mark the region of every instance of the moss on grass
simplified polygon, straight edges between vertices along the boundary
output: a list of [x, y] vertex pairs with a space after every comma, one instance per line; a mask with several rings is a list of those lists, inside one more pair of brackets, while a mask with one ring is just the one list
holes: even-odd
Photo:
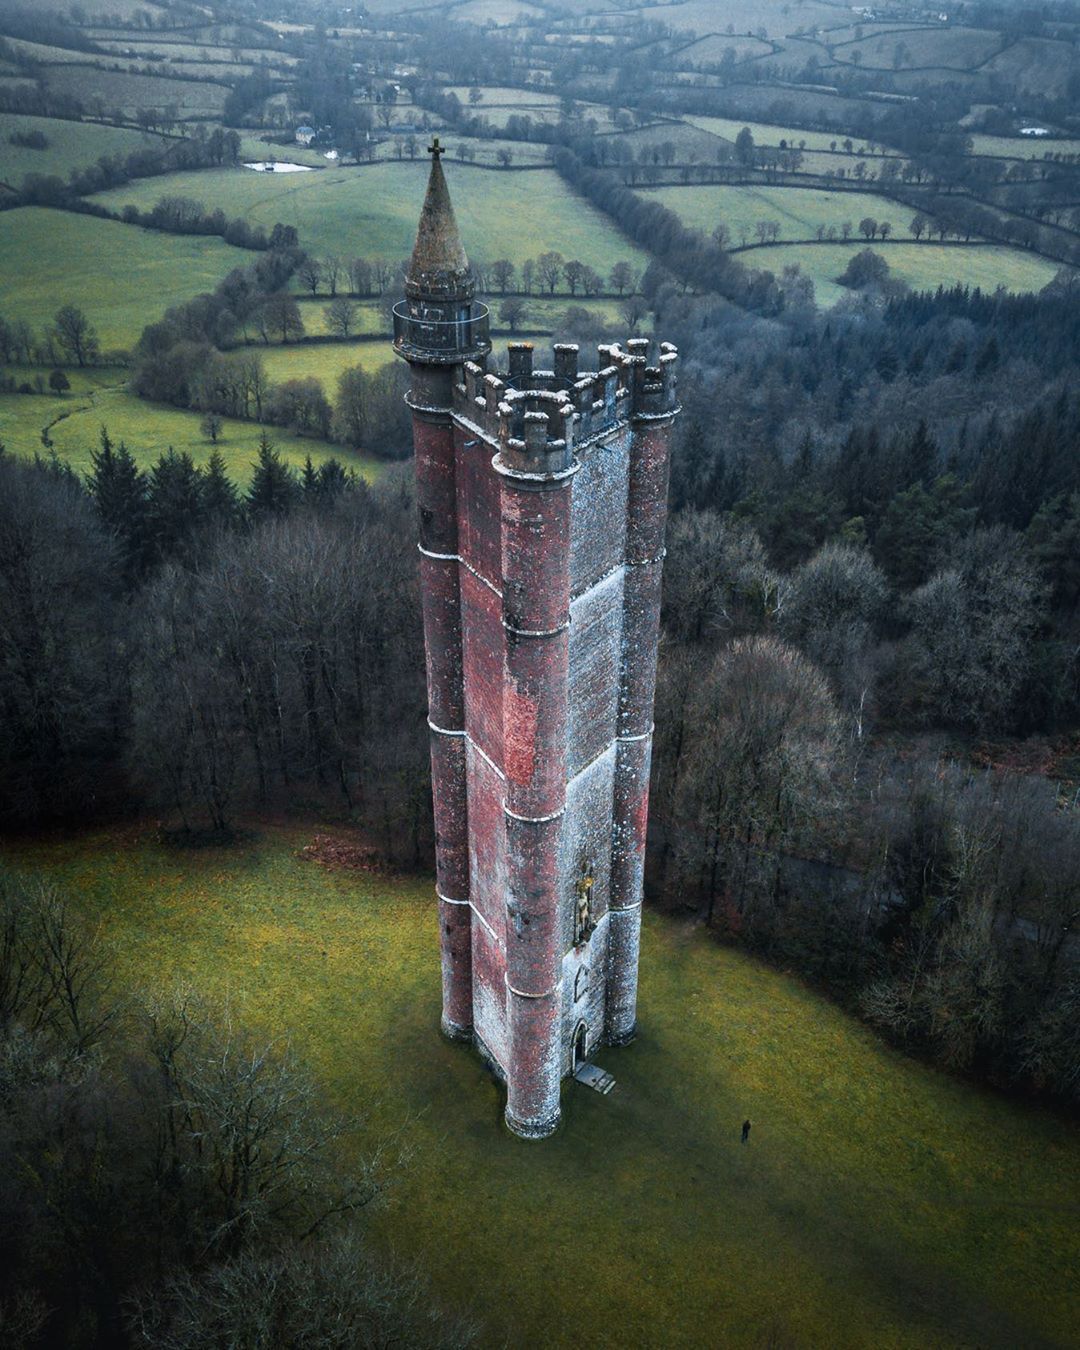
[[[1069, 1344], [1078, 1321], [1080, 1146], [1069, 1124], [938, 1074], [889, 1050], [864, 1028], [799, 983], [713, 944], [696, 929], [649, 915], [643, 945], [640, 1039], [628, 1049], [598, 1054], [619, 1085], [606, 1099], [571, 1083], [564, 1091], [565, 1126], [543, 1146], [517, 1142], [501, 1126], [502, 1093], [471, 1053], [439, 1038], [437, 927], [429, 880], [330, 873], [297, 857], [311, 830], [268, 828], [229, 849], [169, 850], [137, 832], [9, 847], [9, 861], [47, 870], [68, 886], [114, 945], [123, 979], [155, 986], [180, 978], [237, 1003], [252, 1022], [292, 1038], [340, 1105], [370, 1111], [379, 1125], [408, 1124], [416, 1159], [391, 1205], [372, 1219], [373, 1238], [428, 1264], [443, 1295], [472, 1304], [487, 1324], [486, 1344], [551, 1345], [1041, 1346]], [[748, 1147], [738, 1144], [739, 1125], [747, 1114], [755, 1122]]]

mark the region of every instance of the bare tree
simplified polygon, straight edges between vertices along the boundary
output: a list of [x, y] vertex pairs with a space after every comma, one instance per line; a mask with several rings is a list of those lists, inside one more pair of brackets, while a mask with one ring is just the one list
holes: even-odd
[[825, 679], [802, 655], [773, 638], [738, 639], [722, 650], [694, 693], [692, 719], [697, 729], [674, 795], [675, 862], [683, 886], [704, 897], [709, 922], [720, 904], [728, 921], [744, 930], [764, 921], [778, 879], [776, 850], [830, 806], [840, 740], [840, 721]]
[[526, 301], [520, 296], [509, 296], [502, 301], [499, 308], [499, 318], [508, 325], [511, 333], [516, 333], [527, 312]]
[[1039, 620], [1040, 590], [1035, 569], [1020, 539], [1001, 527], [976, 532], [955, 545], [950, 561], [909, 597], [905, 610], [913, 628], [902, 650], [901, 671], [906, 694], [925, 716], [974, 728], [1002, 725], [1030, 666], [1032, 635]]
[[549, 294], [553, 294], [566, 263], [561, 254], [550, 250], [540, 255], [536, 261], [536, 269], [542, 283], [547, 286]]
[[876, 622], [883, 612], [888, 590], [886, 579], [866, 549], [835, 541], [828, 543], [794, 572], [782, 621], [783, 632], [828, 674], [838, 695], [855, 720], [856, 730], [861, 734], [867, 706], [873, 695], [873, 649]]
[[355, 326], [357, 318], [357, 306], [349, 299], [343, 296], [338, 296], [324, 311], [324, 315], [327, 326], [331, 333], [345, 340], [349, 337]]
[[323, 278], [323, 266], [319, 260], [309, 255], [305, 255], [298, 267], [296, 275], [301, 284], [308, 289], [313, 297], [317, 294], [321, 282]]
[[100, 349], [96, 331], [82, 310], [72, 305], [64, 305], [54, 315], [52, 334], [62, 348], [81, 368], [96, 359]]

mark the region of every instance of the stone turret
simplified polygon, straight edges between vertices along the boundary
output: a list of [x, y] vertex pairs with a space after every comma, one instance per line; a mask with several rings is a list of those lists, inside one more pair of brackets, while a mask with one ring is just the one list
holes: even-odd
[[475, 281], [461, 240], [441, 163], [442, 148], [436, 136], [429, 150], [432, 157], [428, 185], [405, 283], [405, 299], [394, 307], [394, 346], [397, 353], [415, 365], [453, 366], [465, 359], [482, 359], [490, 350], [487, 307], [475, 301]]

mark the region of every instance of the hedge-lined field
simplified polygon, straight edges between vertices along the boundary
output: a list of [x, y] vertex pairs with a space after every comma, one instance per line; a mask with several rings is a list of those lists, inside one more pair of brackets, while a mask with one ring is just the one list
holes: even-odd
[[[427, 156], [410, 161], [279, 175], [236, 169], [176, 174], [134, 183], [99, 195], [96, 199], [117, 211], [130, 202], [147, 209], [164, 195], [189, 196], [270, 228], [278, 221], [298, 227], [301, 245], [317, 255], [366, 256], [397, 260], [410, 255], [427, 180]], [[553, 169], [508, 174], [453, 163], [446, 171], [462, 236], [474, 258], [492, 260], [503, 256], [517, 262], [554, 248], [568, 258], [577, 258], [605, 274], [622, 257], [642, 268], [648, 259], [618, 233], [609, 220], [572, 193]]]
[[[1000, 285], [1013, 292], [1038, 291], [1056, 275], [1056, 265], [1027, 251], [987, 244], [958, 246], [923, 243], [878, 244], [876, 251], [888, 262], [891, 273], [915, 290], [934, 290], [959, 284], [992, 292]], [[774, 247], [754, 248], [738, 255], [744, 265], [780, 272], [784, 266], [797, 262], [804, 273], [814, 279], [817, 304], [829, 307], [849, 292], [835, 282], [853, 255], [867, 245], [862, 241], [847, 246], [814, 244], [800, 247]]]
[[0, 300], [0, 313], [10, 320], [25, 319], [39, 332], [63, 304], [80, 306], [97, 330], [103, 350], [131, 348], [146, 325], [161, 318], [166, 308], [211, 289], [233, 268], [248, 266], [258, 255], [226, 244], [217, 237], [168, 235], [104, 219], [44, 208], [28, 207], [0, 213], [0, 254], [4, 261], [4, 285]]
[[[129, 393], [122, 381], [124, 372], [100, 372], [100, 386], [90, 393], [91, 379], [81, 379], [72, 371], [73, 391], [60, 397], [0, 393], [0, 438], [9, 452], [29, 457], [50, 454], [40, 435], [47, 426], [54, 453], [82, 473], [90, 472], [93, 452], [99, 448], [100, 427], [105, 424], [113, 441], [124, 441], [140, 466], [148, 469], [168, 447], [190, 454], [196, 465], [204, 465], [216, 447], [201, 429], [201, 414], [146, 402]], [[271, 427], [266, 431], [284, 460], [299, 469], [309, 454], [316, 466], [332, 456], [371, 479], [383, 469], [380, 461], [321, 441], [294, 436], [283, 428]], [[217, 446], [234, 481], [245, 486], [256, 458], [262, 428], [252, 422], [224, 418]], [[289, 378], [291, 373], [270, 369], [272, 379]], [[334, 387], [331, 381], [326, 392], [333, 397]]]
[[[26, 174], [57, 175], [65, 179], [71, 170], [92, 165], [102, 156], [124, 154], [148, 148], [163, 148], [172, 142], [163, 137], [134, 129], [35, 116], [0, 113], [0, 179], [18, 188]], [[10, 137], [14, 134], [28, 135], [35, 133], [44, 135], [50, 144], [42, 150], [11, 144]]]
[[657, 199], [674, 211], [689, 226], [710, 233], [722, 222], [729, 227], [732, 245], [756, 241], [755, 227], [759, 221], [775, 221], [780, 223], [780, 239], [814, 238], [818, 225], [841, 227], [844, 222], [850, 223], [853, 236], [857, 236], [858, 222], [865, 217], [891, 221], [894, 236], [907, 236], [909, 223], [915, 213], [911, 208], [872, 193], [829, 191], [814, 188], [705, 185], [689, 187], [673, 186], [642, 190], [651, 198]]

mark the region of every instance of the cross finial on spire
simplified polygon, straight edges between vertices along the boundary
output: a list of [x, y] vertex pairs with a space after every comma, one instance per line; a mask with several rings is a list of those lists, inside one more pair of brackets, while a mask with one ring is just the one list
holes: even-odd
[[438, 160], [440, 156], [444, 153], [445, 147], [441, 146], [439, 138], [435, 136], [432, 144], [428, 148], [428, 153], [432, 155], [435, 160]]

